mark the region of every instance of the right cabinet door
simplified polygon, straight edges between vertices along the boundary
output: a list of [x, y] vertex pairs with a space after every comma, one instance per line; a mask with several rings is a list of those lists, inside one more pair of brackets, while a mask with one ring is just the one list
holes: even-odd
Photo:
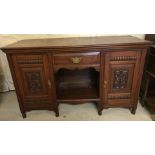
[[123, 107], [132, 108], [134, 103], [134, 91], [136, 90], [136, 86], [138, 78], [139, 67], [141, 52], [137, 51], [119, 51], [115, 52], [109, 52], [105, 53], [105, 68], [103, 76], [103, 86], [102, 84], [103, 89], [102, 94], [103, 92], [103, 101], [104, 107]]

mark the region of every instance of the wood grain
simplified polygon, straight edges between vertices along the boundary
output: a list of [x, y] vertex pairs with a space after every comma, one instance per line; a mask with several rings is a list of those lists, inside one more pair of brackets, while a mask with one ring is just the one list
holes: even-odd
[[[108, 37], [81, 37], [73, 38], [41, 39], [35, 39], [23, 40], [8, 46], [2, 49], [7, 55], [16, 90], [20, 108], [23, 118], [26, 118], [26, 112], [33, 110], [51, 110], [55, 111], [57, 117], [59, 114], [58, 106], [62, 103], [73, 104], [79, 104], [89, 102], [97, 104], [98, 115], [101, 115], [103, 109], [108, 108], [114, 108], [118, 107], [127, 108], [134, 114], [135, 114], [137, 106], [140, 86], [146, 52], [148, 47], [152, 44], [152, 42], [139, 39], [129, 36], [113, 36]], [[73, 63], [73, 58], [75, 59]]]

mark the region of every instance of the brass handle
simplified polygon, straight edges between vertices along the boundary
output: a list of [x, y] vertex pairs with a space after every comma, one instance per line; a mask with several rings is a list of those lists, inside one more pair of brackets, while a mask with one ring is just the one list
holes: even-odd
[[53, 87], [51, 86], [51, 82], [52, 81], [48, 80], [48, 84], [49, 88]]
[[80, 57], [72, 57], [71, 59], [72, 63], [77, 64], [81, 62], [82, 58]]
[[104, 80], [104, 84], [107, 84], [109, 82], [105, 81]]
[[104, 88], [106, 88], [108, 83], [107, 81], [104, 81]]

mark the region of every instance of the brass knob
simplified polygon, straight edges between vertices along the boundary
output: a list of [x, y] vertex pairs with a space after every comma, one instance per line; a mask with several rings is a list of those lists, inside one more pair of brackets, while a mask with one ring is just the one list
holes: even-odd
[[72, 57], [71, 59], [72, 63], [77, 64], [81, 62], [82, 58], [80, 57]]
[[105, 81], [104, 80], [104, 84], [107, 84], [109, 82]]
[[104, 81], [104, 88], [106, 88], [108, 83], [107, 81]]
[[52, 81], [48, 80], [48, 84], [49, 88], [53, 87], [51, 86], [51, 82]]

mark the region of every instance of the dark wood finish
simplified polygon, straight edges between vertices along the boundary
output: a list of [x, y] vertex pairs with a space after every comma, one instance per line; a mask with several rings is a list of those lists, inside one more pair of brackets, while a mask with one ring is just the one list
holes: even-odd
[[59, 72], [57, 72], [55, 77], [56, 81], [57, 91], [57, 98], [59, 102], [67, 102], [70, 100], [74, 100], [76, 101], [80, 99], [86, 101], [98, 101], [99, 99], [99, 72], [97, 71], [93, 68], [90, 68], [81, 70], [77, 69], [73, 70], [63, 69], [59, 70]]
[[53, 86], [54, 82], [52, 74], [50, 74], [49, 69], [49, 64], [48, 55], [46, 54], [41, 54], [37, 55], [33, 54], [28, 55], [20, 54], [14, 54], [10, 56], [11, 65], [12, 64], [13, 64], [16, 77], [15, 77], [13, 81], [17, 83], [19, 92], [18, 92], [21, 97], [22, 102], [23, 112], [22, 111], [23, 116], [26, 116], [25, 112], [31, 110], [38, 110], [42, 109], [49, 110], [53, 110], [56, 112], [56, 116], [59, 115], [58, 112], [56, 102], [55, 90]]
[[65, 52], [61, 53], [53, 54], [53, 62], [54, 70], [55, 72], [62, 68], [75, 69], [85, 69], [91, 67], [96, 68], [94, 69], [99, 70], [100, 64], [100, 52], [88, 52], [80, 53], [74, 52], [72, 51], [71, 53], [67, 53]]
[[139, 66], [140, 66], [141, 50], [136, 49], [138, 50], [128, 51], [123, 50], [123, 52], [120, 51], [110, 52], [107, 53], [105, 59], [106, 59], [104, 77], [103, 83], [103, 87], [104, 91], [102, 96], [104, 96], [104, 103], [105, 103], [103, 107], [122, 107], [135, 108], [135, 106], [133, 106], [135, 101], [134, 96], [135, 98], [135, 91], [138, 88], [134, 88], [136, 84], [138, 76]]
[[32, 110], [37, 110], [46, 109], [55, 111], [57, 117], [59, 114], [58, 106], [60, 103], [77, 104], [88, 102], [94, 102], [97, 106], [98, 114], [101, 115], [104, 108], [120, 107], [127, 108], [134, 114], [136, 110], [144, 62], [147, 49], [151, 42], [128, 36], [114, 36], [112, 37], [82, 37], [61, 39], [63, 38], [55, 39], [43, 39], [23, 40], [3, 48], [2, 49], [7, 55], [16, 90], [20, 108], [23, 117], [26, 117], [26, 112]]

